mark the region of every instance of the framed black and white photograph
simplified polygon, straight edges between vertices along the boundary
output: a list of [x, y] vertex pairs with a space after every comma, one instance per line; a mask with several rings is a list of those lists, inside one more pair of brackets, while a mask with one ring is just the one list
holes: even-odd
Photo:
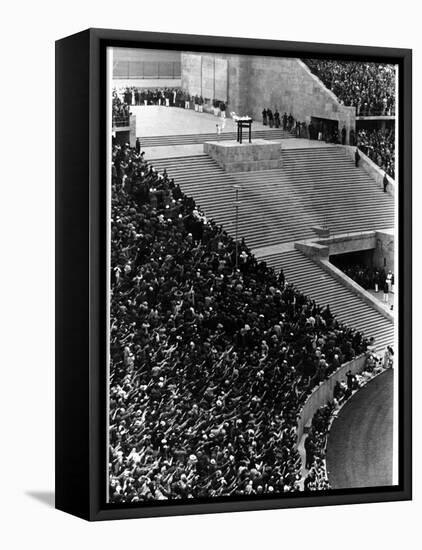
[[92, 29], [56, 42], [56, 507], [91, 520], [405, 500], [411, 496], [411, 50]]

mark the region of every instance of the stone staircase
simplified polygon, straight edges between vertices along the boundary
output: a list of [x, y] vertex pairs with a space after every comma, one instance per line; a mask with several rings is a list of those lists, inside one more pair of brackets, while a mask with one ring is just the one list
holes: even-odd
[[[217, 141], [217, 136], [216, 132], [208, 133], [177, 135], [153, 136], [140, 137], [142, 148], [165, 146], [190, 145], [197, 144], [202, 144], [207, 141]], [[294, 138], [293, 134], [282, 129], [269, 129], [262, 130], [252, 130], [252, 139], [256, 139], [277, 140]], [[236, 140], [237, 136], [236, 131], [220, 133], [220, 141]], [[247, 142], [247, 132], [243, 131], [243, 140]], [[221, 124], [221, 119], [216, 119], [216, 123]], [[228, 120], [226, 124], [233, 124], [233, 122]]]
[[287, 281], [291, 282], [305, 294], [309, 296], [321, 305], [329, 304], [332, 313], [336, 315], [339, 321], [344, 322], [349, 326], [361, 331], [368, 337], [374, 337], [376, 349], [381, 352], [388, 345], [394, 344], [394, 332], [393, 323], [372, 307], [366, 303], [350, 290], [345, 287], [316, 263], [296, 249], [279, 253], [258, 255], [260, 259], [266, 261], [268, 266], [272, 267], [278, 271], [282, 268]]
[[151, 162], [160, 172], [166, 168], [170, 177], [174, 178], [186, 194], [193, 196], [208, 217], [223, 225], [233, 236], [235, 228], [235, 192], [233, 185], [241, 185], [239, 215], [239, 233], [251, 248], [257, 248], [311, 238], [315, 236], [312, 226], [327, 226], [333, 234], [390, 228], [394, 226], [394, 202], [391, 196], [384, 193], [370, 177], [360, 168], [356, 168], [342, 147], [317, 147], [302, 149], [284, 149], [282, 155], [284, 164], [283, 168], [255, 172], [227, 173], [206, 155], [155, 159]]

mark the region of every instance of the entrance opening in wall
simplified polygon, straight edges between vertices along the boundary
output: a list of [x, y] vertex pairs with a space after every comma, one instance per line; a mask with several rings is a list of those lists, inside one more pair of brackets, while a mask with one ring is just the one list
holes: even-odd
[[328, 119], [317, 117], [311, 117], [310, 138], [315, 139], [332, 143], [336, 143], [338, 141], [339, 133], [339, 128], [337, 120]]
[[331, 255], [329, 259], [331, 263], [339, 269], [343, 271], [347, 270], [351, 266], [360, 266], [370, 268], [374, 268], [374, 262], [373, 258], [374, 254], [374, 249], [369, 249], [365, 250], [361, 250], [353, 252], [341, 254]]

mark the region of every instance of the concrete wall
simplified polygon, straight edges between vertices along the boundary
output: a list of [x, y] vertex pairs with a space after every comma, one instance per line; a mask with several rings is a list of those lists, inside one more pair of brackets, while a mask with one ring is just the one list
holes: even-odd
[[228, 98], [228, 59], [225, 55], [202, 54], [183, 52], [181, 58], [182, 69], [181, 72], [181, 87], [187, 90], [192, 95], [198, 95], [208, 99], [217, 99], [221, 101], [227, 102]]
[[116, 139], [117, 143], [122, 144], [129, 143], [131, 147], [135, 147], [136, 141], [136, 115], [130, 115], [129, 120], [129, 126], [119, 127], [112, 127], [113, 134]]
[[391, 269], [394, 274], [394, 269], [390, 265], [394, 266], [394, 235], [392, 230], [384, 231], [371, 231], [359, 233], [352, 235], [346, 235], [322, 239], [315, 241], [296, 242], [294, 246], [317, 264], [332, 277], [343, 285], [388, 320], [394, 323], [394, 317], [390, 311], [384, 307], [382, 303], [369, 292], [364, 289], [329, 261], [329, 256], [333, 254], [346, 253], [362, 250], [371, 250], [373, 254], [373, 266], [384, 267], [384, 258], [386, 258], [386, 270]]
[[339, 134], [344, 124], [348, 135], [351, 128], [355, 129], [355, 108], [341, 105], [335, 95], [324, 86], [321, 82], [300, 59], [292, 58], [280, 58], [253, 56], [251, 60], [250, 78], [249, 82], [250, 90], [250, 108], [254, 117], [260, 119], [263, 107], [267, 106], [274, 110], [275, 106], [280, 111], [291, 112], [296, 119], [309, 123], [312, 116], [338, 121], [339, 127]]
[[339, 133], [344, 125], [348, 136], [350, 129], [355, 128], [355, 109], [341, 104], [333, 93], [326, 88], [301, 60], [295, 59], [258, 56], [243, 56], [216, 54], [182, 53], [181, 63], [182, 67], [182, 86], [192, 94], [200, 94], [207, 98], [204, 92], [212, 87], [204, 83], [201, 71], [205, 71], [209, 78], [212, 78], [211, 59], [215, 59], [213, 66], [219, 66], [218, 72], [214, 67], [214, 99], [225, 99], [217, 96], [217, 90], [223, 89], [222, 85], [225, 66], [223, 60], [227, 62], [228, 83], [227, 97], [228, 111], [234, 111], [241, 115], [251, 115], [257, 120], [261, 120], [263, 107], [277, 108], [281, 112], [291, 113], [297, 119], [309, 123], [312, 117], [323, 118], [339, 122]]
[[344, 364], [326, 380], [316, 387], [315, 387], [302, 408], [298, 422], [297, 433], [297, 440], [299, 444], [304, 432], [305, 427], [311, 423], [312, 418], [318, 409], [333, 400], [333, 395], [334, 387], [337, 381], [346, 381], [346, 374], [350, 369], [353, 374], [356, 374], [362, 372], [364, 368], [366, 359], [365, 355], [361, 355], [353, 360]]
[[202, 87], [202, 56], [199, 54], [183, 52], [181, 56], [181, 87], [186, 90], [188, 90], [191, 95], [201, 95]]
[[112, 84], [114, 89], [115, 88], [119, 89], [129, 87], [135, 87], [148, 89], [165, 88], [181, 88], [181, 79], [114, 79]]
[[394, 257], [394, 232], [391, 228], [391, 230], [379, 231], [376, 232], [375, 241], [375, 246], [373, 258], [374, 266], [395, 272]]
[[375, 247], [376, 231], [365, 231], [363, 232], [359, 232], [352, 234], [339, 235], [325, 239], [318, 240], [318, 244], [322, 244], [328, 246], [329, 252], [329, 256], [339, 254], [349, 253], [364, 250], [374, 249]]

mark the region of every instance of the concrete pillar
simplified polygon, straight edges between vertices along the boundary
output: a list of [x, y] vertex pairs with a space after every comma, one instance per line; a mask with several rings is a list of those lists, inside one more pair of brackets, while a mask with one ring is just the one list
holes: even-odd
[[136, 116], [134, 115], [130, 115], [130, 119], [129, 126], [130, 124], [129, 137], [129, 142], [131, 147], [135, 147], [136, 141]]

